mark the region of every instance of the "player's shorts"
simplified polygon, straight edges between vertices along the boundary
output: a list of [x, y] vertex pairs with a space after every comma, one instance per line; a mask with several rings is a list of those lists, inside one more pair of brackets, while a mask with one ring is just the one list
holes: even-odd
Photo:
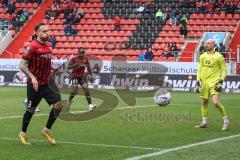
[[45, 99], [49, 106], [58, 102], [61, 101], [61, 97], [59, 92], [57, 89], [57, 91], [50, 88], [48, 84], [39, 86], [38, 91], [36, 92], [33, 87], [33, 84], [31, 83], [27, 83], [27, 92], [28, 106], [31, 107], [37, 107], [40, 102], [42, 99], [43, 98]]
[[77, 84], [82, 85], [86, 83], [87, 83], [87, 81], [86, 77], [79, 77], [77, 78], [72, 78], [72, 84]]
[[207, 84], [202, 83], [201, 90], [201, 96], [200, 97], [205, 99], [209, 99], [212, 95], [218, 95], [221, 93], [219, 92], [214, 89], [216, 87], [213, 85], [211, 86]]

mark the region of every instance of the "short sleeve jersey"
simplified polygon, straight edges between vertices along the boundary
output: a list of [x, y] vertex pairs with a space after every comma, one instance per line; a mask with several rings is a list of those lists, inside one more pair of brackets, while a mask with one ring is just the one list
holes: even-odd
[[[25, 52], [22, 57], [24, 59], [28, 61], [29, 62], [28, 65], [29, 70], [36, 78], [40, 86], [41, 85], [48, 84], [49, 78], [50, 80], [51, 70], [51, 65], [52, 49], [51, 45], [48, 41], [44, 44], [42, 44], [36, 40], [35, 40], [31, 42], [30, 42], [28, 46], [26, 48]], [[28, 83], [32, 83], [30, 78], [28, 78]]]

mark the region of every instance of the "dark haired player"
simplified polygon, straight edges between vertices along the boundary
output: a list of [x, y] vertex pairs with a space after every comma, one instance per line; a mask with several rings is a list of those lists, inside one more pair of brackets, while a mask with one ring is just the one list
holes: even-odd
[[71, 92], [69, 98], [69, 106], [68, 104], [69, 109], [72, 102], [72, 100], [74, 97], [78, 92], [78, 84], [81, 85], [81, 86], [83, 90], [87, 101], [89, 106], [89, 111], [93, 111], [96, 106], [97, 105], [92, 104], [92, 102], [90, 94], [88, 87], [88, 83], [86, 75], [85, 77], [85, 72], [86, 66], [88, 71], [89, 77], [87, 78], [91, 81], [89, 82], [93, 82], [92, 72], [91, 69], [88, 59], [85, 54], [85, 50], [82, 48], [81, 47], [78, 51], [78, 55], [77, 56], [72, 58], [67, 68], [68, 70], [72, 69], [71, 77], [72, 83]]
[[42, 135], [45, 136], [50, 144], [57, 144], [53, 137], [51, 131], [52, 126], [57, 118], [62, 108], [62, 106], [60, 94], [50, 89], [49, 83], [50, 77], [52, 71], [57, 72], [57, 69], [55, 69], [51, 66], [51, 62], [52, 52], [51, 45], [48, 41], [49, 35], [49, 31], [48, 26], [43, 23], [39, 23], [35, 28], [37, 38], [30, 43], [25, 52], [19, 65], [19, 68], [28, 76], [27, 85], [27, 91], [28, 107], [25, 112], [23, 116], [22, 129], [19, 135], [20, 140], [22, 144], [29, 145], [30, 143], [26, 133], [29, 124], [34, 113], [36, 108], [40, 102], [43, 97], [49, 105], [54, 105], [51, 111], [47, 122], [45, 127], [42, 131]]

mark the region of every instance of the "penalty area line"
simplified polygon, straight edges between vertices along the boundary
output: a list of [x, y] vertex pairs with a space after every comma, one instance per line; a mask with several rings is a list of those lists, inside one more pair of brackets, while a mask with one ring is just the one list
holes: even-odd
[[195, 143], [181, 146], [172, 148], [166, 149], [151, 153], [146, 154], [139, 156], [132, 157], [125, 160], [141, 160], [146, 158], [159, 156], [164, 154], [172, 152], [195, 147], [202, 145], [206, 145], [208, 144], [217, 142], [226, 140], [233, 139], [239, 137], [240, 137], [240, 134], [237, 134], [235, 135], [224, 137], [208, 140]]

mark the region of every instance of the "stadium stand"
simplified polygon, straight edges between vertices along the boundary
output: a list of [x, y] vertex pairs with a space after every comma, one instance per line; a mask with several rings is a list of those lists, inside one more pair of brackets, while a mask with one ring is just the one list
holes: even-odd
[[[193, 55], [197, 45], [197, 41], [202, 36], [204, 32], [214, 32], [218, 31], [231, 33], [233, 38], [230, 47], [232, 48], [238, 44], [237, 39], [240, 28], [237, 28], [240, 15], [238, 11], [239, 9], [239, 0], [235, 0], [233, 4], [228, 0], [221, 4], [220, 1], [210, 5], [208, 1], [205, 5], [200, 1], [191, 0], [192, 3], [187, 3], [183, 0], [120, 0], [116, 1], [112, 0], [89, 0], [88, 2], [74, 3], [70, 0], [65, 1], [59, 1], [59, 4], [53, 3], [50, 10], [55, 13], [52, 18], [46, 18], [41, 21], [48, 23], [52, 31], [51, 33], [56, 37], [56, 47], [53, 51], [55, 59], [64, 58], [68, 58], [77, 53], [77, 48], [82, 47], [86, 49], [87, 54], [96, 56], [100, 59], [106, 59], [110, 60], [114, 55], [116, 59], [128, 58], [126, 60], [136, 60], [140, 52], [145, 51], [151, 47], [155, 56], [153, 61], [193, 61]], [[67, 24], [67, 19], [72, 17], [65, 16], [69, 14], [64, 11], [68, 7], [73, 9], [69, 12], [75, 13], [81, 7], [83, 15], [77, 23], [71, 24], [73, 28], [77, 32], [76, 36], [65, 36], [64, 29]], [[177, 52], [179, 53], [169, 58], [163, 56], [164, 50], [168, 43], [176, 43]], [[185, 16], [187, 23], [187, 35], [185, 36], [180, 34], [181, 20]], [[160, 19], [156, 18], [156, 12], [160, 9], [165, 16]], [[120, 30], [115, 30], [116, 18], [120, 18]], [[21, 54], [25, 50], [21, 48], [19, 50]], [[232, 50], [236, 57], [236, 48]], [[22, 46], [27, 46], [27, 42]], [[29, 40], [32, 38], [29, 34]], [[234, 58], [234, 55], [229, 56]]]
[[8, 30], [12, 31], [13, 38], [16, 35], [21, 28], [27, 21], [35, 11], [41, 3], [42, 2], [38, 0], [34, 0], [26, 3], [24, 2], [19, 3], [15, 1], [4, 1], [7, 3], [3, 3], [3, 1], [0, 8], [0, 30]]

